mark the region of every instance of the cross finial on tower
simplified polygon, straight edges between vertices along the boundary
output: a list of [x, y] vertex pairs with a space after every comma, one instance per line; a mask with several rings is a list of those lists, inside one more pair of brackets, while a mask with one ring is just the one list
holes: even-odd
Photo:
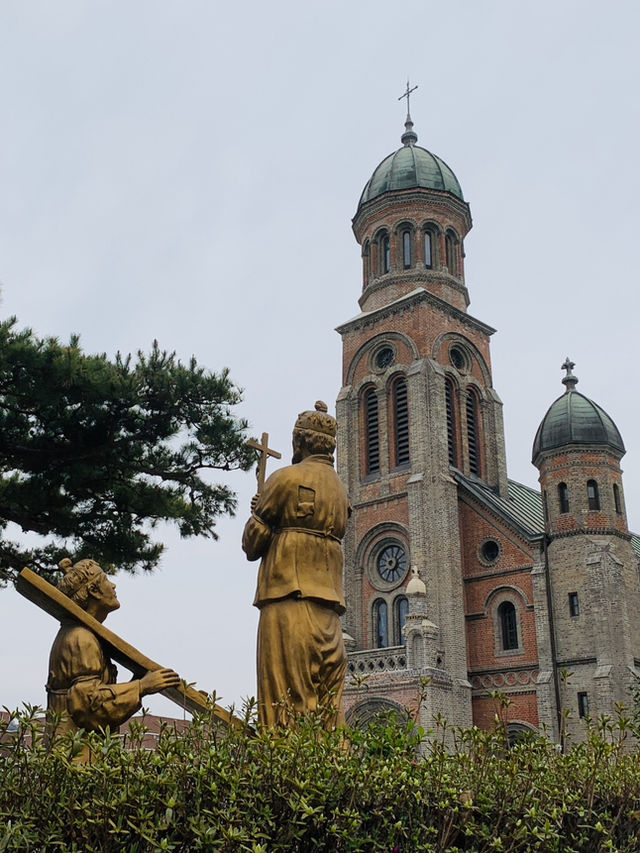
[[406, 97], [407, 99], [407, 115], [410, 116], [410, 94], [418, 88], [417, 83], [414, 87], [410, 87], [409, 79], [407, 79], [407, 83], [405, 92], [397, 100], [401, 100]]
[[572, 391], [578, 382], [578, 378], [571, 372], [575, 366], [575, 363], [571, 361], [569, 357], [567, 356], [564, 363], [561, 365], [561, 369], [567, 370], [566, 375], [562, 380], [563, 383], [566, 387], [567, 391]]
[[411, 87], [408, 78], [405, 92], [397, 100], [407, 99], [407, 117], [405, 123], [405, 131], [400, 139], [406, 147], [414, 145], [417, 141], [417, 135], [413, 130], [413, 124], [410, 113], [410, 94], [418, 88], [418, 85]]

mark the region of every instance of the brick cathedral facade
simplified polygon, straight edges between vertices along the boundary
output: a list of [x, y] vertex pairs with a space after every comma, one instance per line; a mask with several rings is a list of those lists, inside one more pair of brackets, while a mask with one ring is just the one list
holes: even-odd
[[424, 678], [430, 680], [420, 710], [426, 729], [439, 712], [452, 725], [489, 727], [497, 708], [490, 692], [499, 690], [510, 698], [509, 730], [544, 730], [558, 740], [560, 711], [570, 709], [569, 732], [577, 740], [584, 733], [583, 716], [614, 712], [616, 702], [630, 701], [629, 689], [640, 666], [640, 540], [628, 531], [620, 466], [624, 445], [615, 424], [599, 406], [577, 391], [571, 363], [566, 361], [565, 391], [549, 408], [534, 439], [533, 462], [540, 471], [541, 492], [507, 479], [501, 400], [493, 387], [489, 343], [494, 329], [468, 312], [470, 302], [464, 274], [464, 239], [473, 223], [457, 177], [443, 161], [420, 146], [408, 115], [400, 149], [380, 162], [363, 191], [352, 226], [363, 258], [363, 287], [357, 316], [337, 328], [343, 339], [343, 379], [337, 405], [340, 474], [350, 494], [354, 512], [345, 542], [346, 635], [350, 674], [344, 698], [348, 721], [364, 723], [378, 710], [416, 707]]

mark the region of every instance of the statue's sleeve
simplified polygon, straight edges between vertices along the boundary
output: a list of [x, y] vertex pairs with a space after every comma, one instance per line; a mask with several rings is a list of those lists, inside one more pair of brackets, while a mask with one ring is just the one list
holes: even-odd
[[67, 707], [70, 715], [76, 725], [85, 729], [94, 730], [100, 727], [118, 727], [141, 707], [140, 686], [139, 680], [118, 684], [108, 682], [110, 667], [95, 636], [87, 632], [85, 640], [78, 649], [79, 654], [74, 667], [75, 672], [73, 682], [68, 692]]
[[246, 523], [243, 535], [242, 546], [248, 560], [253, 561], [263, 557], [268, 551], [274, 532], [279, 526], [283, 496], [282, 471], [277, 471], [268, 478], [264, 486], [252, 515]]

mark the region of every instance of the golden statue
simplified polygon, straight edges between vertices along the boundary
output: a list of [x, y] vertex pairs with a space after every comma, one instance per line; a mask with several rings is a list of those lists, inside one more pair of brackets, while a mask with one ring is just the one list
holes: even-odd
[[[94, 731], [100, 728], [116, 729], [140, 708], [142, 697], [179, 686], [180, 678], [172, 669], [159, 669], [147, 672], [139, 678], [125, 683], [116, 683], [117, 671], [99, 637], [86, 626], [71, 618], [63, 619], [50, 653], [48, 682], [46, 686], [48, 701], [48, 719], [54, 711], [63, 716], [56, 729], [57, 734], [80, 729]], [[90, 616], [102, 624], [108, 614], [120, 607], [115, 586], [95, 561], [86, 559], [73, 565], [70, 559], [61, 560], [60, 567], [65, 573], [57, 588]]]
[[346, 667], [346, 655], [339, 616], [345, 611], [342, 578], [343, 559], [341, 545], [350, 511], [347, 493], [333, 466], [337, 421], [327, 413], [327, 404], [316, 402], [314, 411], [301, 412], [294, 427], [292, 464], [273, 473], [252, 501], [252, 514], [245, 527], [242, 545], [249, 561], [262, 558], [254, 603], [260, 610], [257, 657], [259, 722], [266, 726], [283, 725], [288, 721], [288, 709], [301, 713], [329, 707], [335, 711], [334, 719], [326, 722], [331, 726], [345, 723], [341, 703]]

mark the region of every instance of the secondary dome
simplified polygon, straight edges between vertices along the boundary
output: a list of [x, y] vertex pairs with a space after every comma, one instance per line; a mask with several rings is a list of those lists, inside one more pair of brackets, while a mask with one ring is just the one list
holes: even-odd
[[387, 192], [418, 187], [448, 192], [464, 201], [462, 190], [454, 173], [444, 161], [424, 148], [416, 145], [417, 139], [410, 116], [407, 116], [404, 133], [401, 138], [403, 146], [380, 163], [365, 186], [358, 205], [358, 209], [364, 204]]
[[567, 374], [562, 380], [566, 387], [566, 392], [550, 406], [539, 427], [534, 440], [532, 455], [534, 464], [539, 454], [568, 445], [601, 445], [608, 446], [622, 454], [626, 452], [622, 438], [614, 422], [600, 406], [575, 390], [578, 379], [571, 372], [574, 365], [568, 358], [562, 368], [567, 369]]

